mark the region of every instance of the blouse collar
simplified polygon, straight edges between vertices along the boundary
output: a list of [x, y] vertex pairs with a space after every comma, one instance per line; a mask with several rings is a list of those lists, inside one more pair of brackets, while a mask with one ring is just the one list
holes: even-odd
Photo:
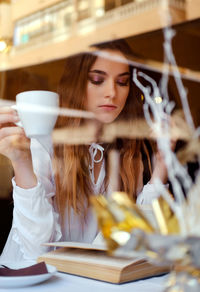
[[[98, 163], [102, 161], [103, 159], [104, 149], [101, 145], [94, 143], [93, 142], [89, 148], [89, 152], [91, 157], [91, 160], [90, 169], [93, 169], [94, 167], [94, 163]], [[100, 155], [101, 155], [99, 159], [97, 161], [95, 158], [98, 152], [99, 151], [100, 151]]]

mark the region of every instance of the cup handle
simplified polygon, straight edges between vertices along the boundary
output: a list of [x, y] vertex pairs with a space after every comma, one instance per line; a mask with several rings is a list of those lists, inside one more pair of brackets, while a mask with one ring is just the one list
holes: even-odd
[[15, 110], [17, 111], [17, 105], [15, 104], [13, 105], [10, 106], [10, 107]]

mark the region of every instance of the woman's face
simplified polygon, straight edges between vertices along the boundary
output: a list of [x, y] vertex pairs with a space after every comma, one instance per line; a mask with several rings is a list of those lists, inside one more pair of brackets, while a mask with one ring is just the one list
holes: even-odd
[[[124, 107], [129, 93], [130, 83], [130, 75], [129, 68], [127, 60], [123, 54], [118, 51], [108, 50], [104, 50], [108, 56], [108, 58], [105, 58], [98, 56], [95, 62], [91, 68], [88, 75], [87, 91], [86, 96], [86, 110], [93, 112], [99, 121], [105, 123], [110, 123], [114, 121], [118, 116]], [[113, 60], [114, 57], [120, 58], [120, 61]], [[111, 59], [108, 59], [110, 55]]]

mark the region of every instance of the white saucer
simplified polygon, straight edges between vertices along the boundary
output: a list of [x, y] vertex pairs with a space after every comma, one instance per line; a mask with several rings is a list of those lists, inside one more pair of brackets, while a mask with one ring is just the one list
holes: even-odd
[[[35, 284], [40, 283], [52, 277], [57, 271], [56, 267], [50, 265], [46, 265], [48, 270], [48, 273], [39, 275], [25, 276], [0, 276], [0, 288], [16, 288], [30, 286]], [[19, 268], [27, 267], [27, 265], [20, 264]], [[11, 268], [15, 268], [10, 266], [9, 266]], [[16, 269], [16, 264], [15, 267]]]

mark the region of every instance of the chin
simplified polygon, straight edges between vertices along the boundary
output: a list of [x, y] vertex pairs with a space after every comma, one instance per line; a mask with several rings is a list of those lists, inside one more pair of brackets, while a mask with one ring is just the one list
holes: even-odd
[[108, 124], [114, 122], [116, 118], [114, 115], [114, 117], [112, 116], [97, 116], [97, 118], [96, 116], [97, 120], [101, 122], [101, 123]]

